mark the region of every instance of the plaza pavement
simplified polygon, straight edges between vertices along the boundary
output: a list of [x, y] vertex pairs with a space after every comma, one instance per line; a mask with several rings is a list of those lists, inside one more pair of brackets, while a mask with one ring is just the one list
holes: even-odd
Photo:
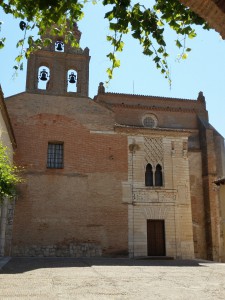
[[102, 258], [7, 258], [3, 258], [4, 262], [0, 259], [0, 289], [0, 300], [11, 299], [23, 299], [27, 300], [39, 299], [43, 300], [58, 299], [110, 299], [138, 299], [193, 300], [210, 300], [225, 299], [225, 264], [196, 260], [157, 260], [117, 258], [119, 259]]

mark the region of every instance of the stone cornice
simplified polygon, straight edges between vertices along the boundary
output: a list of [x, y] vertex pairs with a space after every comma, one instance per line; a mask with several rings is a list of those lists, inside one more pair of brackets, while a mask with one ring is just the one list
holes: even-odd
[[115, 130], [115, 132], [127, 134], [125, 135], [140, 135], [145, 136], [149, 135], [154, 136], [159, 136], [166, 135], [167, 137], [174, 136], [183, 136], [187, 137], [191, 135], [191, 130], [180, 129], [162, 128], [149, 128], [134, 126], [128, 126], [116, 124], [114, 128]]
[[51, 57], [53, 56], [58, 57], [63, 59], [62, 55], [63, 53], [64, 58], [66, 57], [70, 57], [72, 59], [74, 58], [74, 54], [76, 54], [76, 58], [79, 57], [86, 57], [90, 59], [89, 53], [88, 53], [83, 50], [79, 48], [79, 49], [73, 51], [75, 52], [60, 52], [52, 51], [44, 49], [38, 50], [31, 55], [37, 55], [37, 53], [40, 58], [43, 57], [43, 58], [47, 57]]
[[119, 93], [110, 92], [98, 95], [97, 95], [93, 98], [97, 100], [95, 101], [98, 101], [98, 98], [108, 98], [109, 96], [114, 97], [129, 97], [130, 99], [135, 98], [145, 98], [145, 100], [151, 100], [155, 99], [158, 100], [179, 101], [183, 101], [187, 102], [187, 101], [193, 104], [193, 102], [197, 102], [197, 100], [195, 99], [178, 98], [172, 97], [156, 96], [150, 95], [136, 94], [120, 93]]
[[199, 111], [207, 113], [206, 106], [205, 102], [201, 101], [201, 97], [196, 100], [177, 98], [166, 97], [145, 95], [126, 94], [118, 93], [103, 93], [98, 95], [94, 97], [94, 101], [100, 104], [105, 105], [109, 107], [119, 107], [141, 109], [151, 109], [159, 110], [174, 111], [178, 112], [183, 110], [184, 111], [192, 112]]
[[162, 111], [179, 112], [186, 112], [195, 113], [199, 111], [201, 111], [201, 109], [190, 108], [186, 108], [178, 107], [179, 108], [171, 107], [167, 106], [169, 107], [152, 106], [135, 105], [121, 104], [107, 104], [107, 106], [119, 108], [130, 109], [136, 109], [147, 110]]

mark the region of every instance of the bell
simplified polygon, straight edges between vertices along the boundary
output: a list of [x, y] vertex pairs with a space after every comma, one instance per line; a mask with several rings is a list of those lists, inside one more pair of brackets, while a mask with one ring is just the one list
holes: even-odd
[[63, 51], [62, 45], [64, 44], [60, 41], [56, 42], [57, 45], [56, 50], [59, 51]]
[[46, 70], [47, 69], [43, 69], [40, 73], [40, 80], [45, 81], [47, 81], [48, 73]]
[[69, 83], [73, 83], [72, 84], [76, 83], [76, 74], [75, 76], [74, 72], [70, 72], [72, 73], [69, 75]]

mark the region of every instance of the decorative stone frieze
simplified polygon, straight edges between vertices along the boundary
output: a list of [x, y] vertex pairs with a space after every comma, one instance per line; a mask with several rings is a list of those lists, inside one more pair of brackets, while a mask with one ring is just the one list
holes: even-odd
[[174, 203], [176, 200], [176, 191], [161, 191], [151, 190], [148, 188], [144, 189], [134, 189], [133, 194], [133, 201], [139, 203], [156, 203], [154, 202], [160, 203], [158, 202], [167, 203]]

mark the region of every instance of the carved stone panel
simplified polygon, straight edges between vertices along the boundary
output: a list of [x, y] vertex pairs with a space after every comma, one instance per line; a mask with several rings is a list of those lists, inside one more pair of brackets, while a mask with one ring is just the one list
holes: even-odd
[[176, 192], [174, 191], [151, 191], [147, 189], [135, 189], [133, 193], [133, 201], [139, 203], [154, 203], [158, 202], [165, 203], [174, 203], [176, 199]]
[[151, 163], [155, 165], [158, 163], [164, 164], [163, 163], [163, 143], [162, 138], [153, 138], [145, 137], [144, 142], [145, 157], [145, 161], [148, 163]]

